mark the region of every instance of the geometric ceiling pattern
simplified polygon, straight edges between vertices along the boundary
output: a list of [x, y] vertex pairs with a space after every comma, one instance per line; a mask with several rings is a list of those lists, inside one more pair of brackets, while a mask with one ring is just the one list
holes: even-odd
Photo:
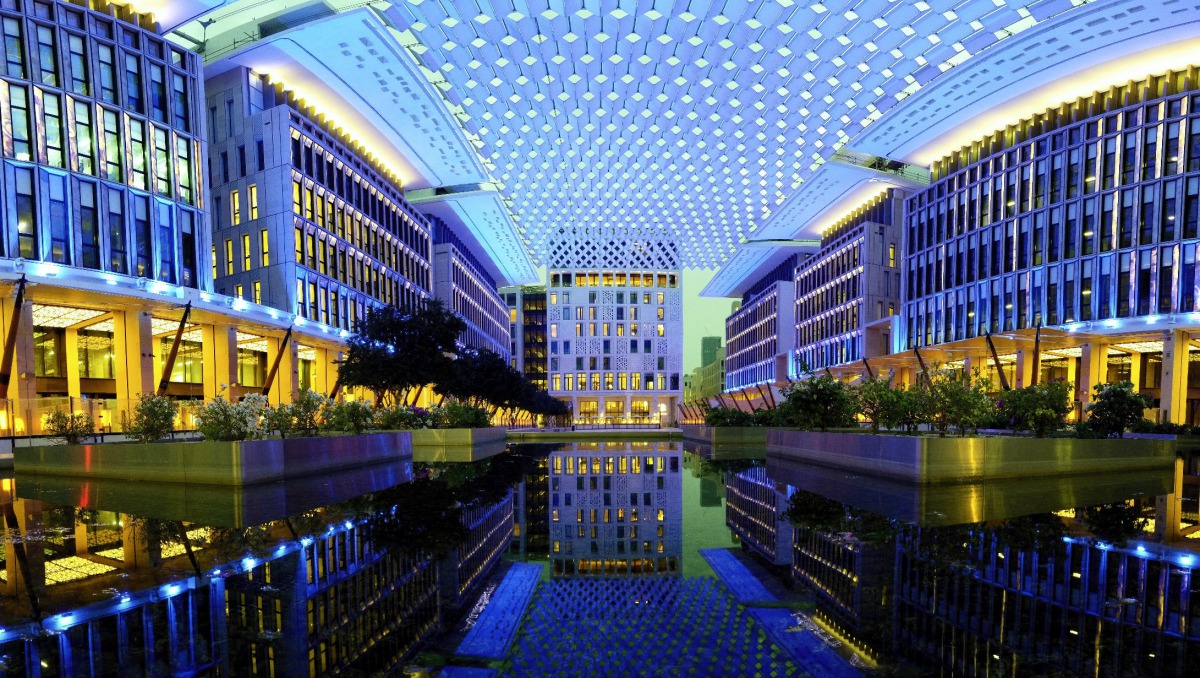
[[508, 201], [536, 260], [543, 264], [560, 229], [613, 227], [675, 237], [684, 266], [715, 268], [821, 164], [899, 101], [991, 45], [1080, 5], [1087, 0], [1010, 0], [797, 2], [793, 0], [658, 2], [506, 0], [399, 0], [375, 5], [404, 31], [402, 41], [430, 71], [446, 98], [466, 111], [465, 128], [484, 143], [479, 152]]

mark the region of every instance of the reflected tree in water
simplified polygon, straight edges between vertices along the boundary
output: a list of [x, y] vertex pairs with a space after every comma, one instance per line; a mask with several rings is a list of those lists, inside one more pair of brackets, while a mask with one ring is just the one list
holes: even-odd
[[1124, 546], [1129, 540], [1142, 534], [1150, 521], [1143, 516], [1139, 503], [1117, 502], [1088, 507], [1082, 513], [1081, 520], [1097, 540], [1111, 543], [1117, 546]]

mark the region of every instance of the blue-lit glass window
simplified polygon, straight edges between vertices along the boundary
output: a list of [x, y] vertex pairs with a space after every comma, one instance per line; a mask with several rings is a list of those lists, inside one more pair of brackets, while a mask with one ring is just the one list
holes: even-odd
[[38, 244], [38, 223], [34, 189], [34, 178], [32, 169], [22, 167], [14, 168], [15, 203], [17, 222], [19, 253], [20, 258], [35, 260], [40, 259], [40, 254]]
[[5, 57], [5, 72], [9, 77], [25, 78], [25, 62], [23, 50], [22, 27], [20, 20], [4, 16], [2, 23]]
[[49, 260], [58, 263], [71, 264], [70, 238], [69, 234], [71, 225], [67, 203], [66, 177], [58, 174], [44, 173], [43, 178], [48, 188], [49, 200], [49, 223], [50, 243]]

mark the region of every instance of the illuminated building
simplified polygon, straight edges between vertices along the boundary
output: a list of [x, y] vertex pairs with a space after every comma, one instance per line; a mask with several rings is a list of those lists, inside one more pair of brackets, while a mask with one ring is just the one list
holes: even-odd
[[768, 476], [765, 467], [759, 466], [736, 473], [726, 474], [726, 523], [737, 536], [743, 545], [758, 553], [773, 564], [791, 564], [792, 528], [784, 516], [787, 506], [787, 493], [780, 491]]
[[230, 65], [220, 74], [210, 72], [206, 82], [212, 201], [213, 248], [211, 258], [216, 291], [342, 329], [351, 329], [368, 309], [385, 304], [410, 305], [433, 294], [432, 225], [405, 200], [402, 186], [383, 168], [359, 155], [325, 121], [313, 119], [297, 105], [295, 95], [248, 68]]
[[467, 326], [459, 340], [460, 346], [491, 351], [501, 356], [507, 363], [511, 358], [509, 327], [507, 307], [498, 292], [495, 281], [475, 255], [444, 221], [436, 217], [431, 217], [434, 230], [434, 291], [437, 298], [442, 300], [446, 308], [464, 320]]
[[683, 550], [682, 464], [683, 454], [678, 443], [611, 443], [580, 443], [550, 454], [550, 558], [555, 576], [678, 574]]
[[678, 256], [673, 242], [638, 239], [638, 232], [613, 235], [598, 231], [595, 235], [584, 232], [563, 235], [550, 266], [548, 291], [549, 393], [570, 403], [576, 423], [650, 423], [671, 424], [682, 392], [682, 294]]
[[730, 391], [786, 380], [795, 338], [795, 275], [798, 258], [792, 255], [756, 283], [743, 296], [741, 306], [726, 319], [725, 377], [722, 391]]
[[530, 382], [542, 389], [548, 388], [547, 333], [547, 295], [545, 286], [501, 287], [500, 292], [508, 307], [511, 355], [512, 366], [524, 374]]

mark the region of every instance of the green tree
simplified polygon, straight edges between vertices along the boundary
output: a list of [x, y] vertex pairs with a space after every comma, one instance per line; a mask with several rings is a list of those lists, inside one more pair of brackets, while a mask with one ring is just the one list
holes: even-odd
[[1123, 438], [1124, 432], [1143, 419], [1144, 410], [1150, 408], [1152, 403], [1149, 397], [1135, 392], [1132, 382], [1125, 381], [1096, 385], [1092, 403], [1087, 406], [1088, 417], [1087, 425], [1105, 437], [1114, 437]]
[[995, 413], [995, 405], [988, 392], [988, 381], [959, 369], [944, 369], [932, 371], [917, 389], [917, 397], [925, 417], [942, 438], [952, 429], [964, 436], [977, 430], [980, 425]]
[[428, 299], [414, 306], [399, 307], [392, 305], [371, 310], [359, 323], [349, 341], [348, 352], [339, 372], [343, 386], [362, 387], [374, 392], [378, 406], [386, 406], [401, 403], [406, 393], [412, 389], [444, 381], [451, 372], [457, 352], [456, 338], [467, 328], [465, 322], [446, 308], [438, 299]]
[[897, 393], [888, 379], [875, 377], [866, 379], [859, 384], [856, 388], [859, 410], [870, 422], [870, 429], [873, 434], [877, 434], [881, 426], [889, 426], [889, 415], [895, 407]]
[[853, 389], [845, 383], [827, 374], [802, 380], [784, 389], [785, 400], [781, 407], [784, 424], [806, 429], [817, 429], [825, 432], [830, 428], [850, 427], [856, 424], [855, 417], [858, 411], [858, 403]]
[[1042, 438], [1065, 425], [1066, 415], [1071, 411], [1070, 392], [1070, 385], [1062, 380], [1055, 380], [1005, 392], [1002, 396], [998, 404], [1002, 416], [1015, 431], [1032, 431], [1036, 437]]
[[76, 445], [95, 434], [93, 418], [87, 413], [73, 413], [57, 408], [47, 416], [44, 429], [47, 435], [51, 438], [57, 439], [68, 445]]
[[749, 427], [755, 425], [755, 418], [754, 414], [731, 408], [723, 408], [712, 408], [705, 413], [705, 425], [712, 427]]

